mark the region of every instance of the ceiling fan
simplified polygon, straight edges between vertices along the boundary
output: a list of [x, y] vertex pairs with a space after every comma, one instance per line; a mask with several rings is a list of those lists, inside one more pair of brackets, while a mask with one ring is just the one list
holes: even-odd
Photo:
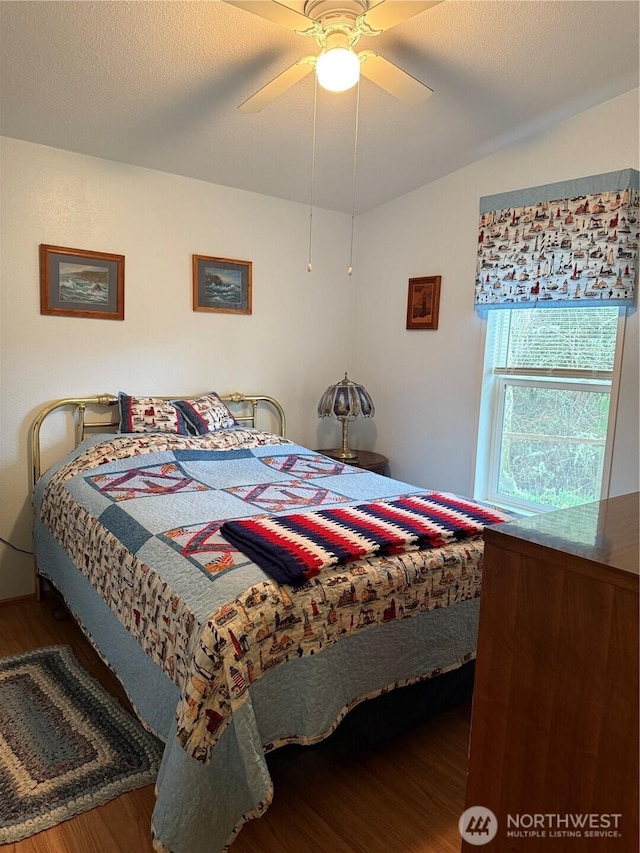
[[[360, 74], [403, 102], [413, 105], [424, 103], [433, 93], [430, 88], [373, 50], [362, 50], [357, 54], [353, 49], [361, 36], [375, 36], [437, 4], [443, 0], [381, 0], [374, 2], [367, 0], [305, 0], [302, 13], [278, 0], [224, 0], [230, 5], [243, 9], [294, 31], [299, 34], [313, 37], [321, 51], [318, 55], [305, 56], [285, 70], [239, 106], [240, 112], [257, 113], [315, 69], [320, 85], [333, 91], [343, 91], [355, 85]], [[333, 73], [339, 75], [337, 82], [331, 78]]]

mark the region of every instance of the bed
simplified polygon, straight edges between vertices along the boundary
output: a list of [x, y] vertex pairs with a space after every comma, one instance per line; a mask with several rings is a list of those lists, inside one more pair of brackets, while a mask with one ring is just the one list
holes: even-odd
[[[264, 813], [274, 795], [265, 755], [288, 743], [313, 744], [329, 735], [351, 709], [370, 699], [460, 668], [475, 657], [484, 526], [508, 519], [502, 512], [447, 493], [435, 493], [336, 461], [286, 439], [283, 407], [272, 397], [206, 394], [193, 398], [136, 398], [123, 394], [56, 400], [38, 413], [31, 435], [37, 589], [44, 579], [58, 591], [92, 644], [121, 681], [141, 721], [165, 742], [151, 830], [155, 849], [175, 853], [219, 853], [231, 844], [244, 823]], [[361, 550], [362, 526], [352, 534], [361, 549], [308, 568], [309, 525], [335, 535], [338, 515], [342, 542], [344, 519], [374, 509], [405, 516], [407, 502], [437, 510], [437, 536], [428, 520], [429, 537], [416, 539], [414, 528], [403, 545], [375, 543], [369, 518], [365, 539], [376, 544], [371, 551]], [[271, 555], [293, 551], [287, 531], [294, 520], [306, 528], [296, 539], [295, 557], [304, 563], [302, 575], [284, 577], [262, 561], [262, 551], [234, 546], [232, 533], [246, 533], [246, 525], [269, 527]], [[43, 425], [51, 415], [71, 411], [75, 421], [75, 448], [42, 474]], [[378, 527], [399, 526], [378, 519]], [[328, 550], [324, 539], [317, 552]]]

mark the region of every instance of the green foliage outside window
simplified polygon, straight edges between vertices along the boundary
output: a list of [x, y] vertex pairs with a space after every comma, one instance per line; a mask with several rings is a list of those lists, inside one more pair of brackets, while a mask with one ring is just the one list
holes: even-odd
[[[498, 492], [517, 499], [557, 508], [573, 506], [600, 499], [610, 399], [609, 387], [610, 375], [613, 367], [618, 317], [617, 309], [590, 309], [514, 310], [496, 348], [502, 352], [500, 368], [515, 372], [514, 380], [504, 379], [503, 421], [498, 472]], [[590, 384], [589, 373], [598, 371], [598, 388]], [[518, 368], [526, 370], [527, 378], [517, 378]], [[566, 371], [588, 371], [577, 378]], [[531, 375], [531, 368], [539, 368], [535, 377]]]

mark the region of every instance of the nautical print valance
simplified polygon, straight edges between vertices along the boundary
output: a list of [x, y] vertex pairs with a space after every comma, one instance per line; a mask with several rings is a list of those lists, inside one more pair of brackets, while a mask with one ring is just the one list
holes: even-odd
[[633, 169], [618, 171], [480, 198], [475, 304], [477, 311], [493, 308], [558, 307], [621, 305], [634, 304], [637, 287], [639, 224], [639, 172]]

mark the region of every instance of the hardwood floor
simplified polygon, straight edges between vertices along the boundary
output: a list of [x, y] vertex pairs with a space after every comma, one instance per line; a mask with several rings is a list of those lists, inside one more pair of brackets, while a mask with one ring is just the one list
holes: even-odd
[[[459, 853], [461, 844], [456, 824], [464, 806], [471, 703], [465, 702], [451, 710], [396, 737], [392, 742], [368, 749], [349, 748], [338, 736], [311, 748], [292, 746], [275, 751], [268, 759], [275, 789], [274, 801], [263, 817], [245, 824], [229, 853], [448, 853]], [[121, 796], [114, 801], [21, 842], [4, 846], [3, 853], [151, 853], [150, 823], [154, 802], [153, 785]], [[62, 643], [70, 644], [83, 666], [127, 706], [126, 695], [115, 678], [87, 642], [76, 625], [50, 598], [39, 603], [32, 599], [0, 604], [0, 657], [37, 647]]]

